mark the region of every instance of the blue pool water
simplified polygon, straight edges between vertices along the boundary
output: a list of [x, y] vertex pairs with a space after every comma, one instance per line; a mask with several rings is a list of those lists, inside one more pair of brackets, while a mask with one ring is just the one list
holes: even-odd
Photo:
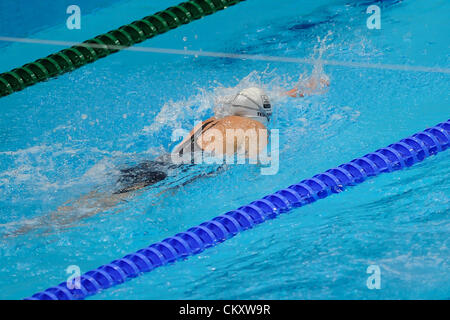
[[[162, 189], [149, 188], [124, 201], [92, 215], [92, 207], [79, 206], [62, 216], [53, 213], [67, 202], [71, 203], [95, 190], [108, 194], [119, 168], [156, 156], [173, 145], [171, 135], [175, 128], [190, 129], [195, 122], [213, 115], [213, 98], [250, 85], [264, 86], [273, 97], [283, 88], [291, 88], [301, 75], [310, 75], [314, 65], [128, 51], [120, 52], [68, 74], [0, 99], [0, 282], [2, 299], [20, 299], [67, 279], [66, 267], [78, 264], [82, 273], [320, 172], [387, 145], [450, 118], [449, 84], [448, 1], [292, 1], [250, 0], [140, 44], [139, 46], [316, 59], [318, 48], [324, 52], [322, 58], [334, 61], [436, 67], [448, 70], [443, 72], [424, 72], [325, 65], [322, 73], [331, 78], [328, 92], [299, 99], [278, 98], [274, 101], [275, 113], [271, 127], [280, 131], [280, 170], [276, 175], [262, 176], [258, 166], [231, 166], [224, 172], [158, 195]], [[154, 271], [91, 298], [95, 299], [450, 299], [450, 196], [450, 157], [447, 151], [403, 171], [387, 174], [263, 224], [187, 260]], [[20, 12], [12, 19], [7, 10], [0, 11], [0, 35], [79, 42], [179, 2], [129, 0], [89, 7], [83, 17], [81, 30], [68, 31], [62, 18], [53, 18], [44, 29], [25, 19], [20, 32], [15, 28]], [[0, 73], [63, 48], [56, 46], [15, 43], [0, 46]], [[375, 2], [381, 7], [382, 30], [368, 30], [366, 8]], [[381, 290], [369, 290], [366, 285], [369, 265], [381, 267]], [[89, 1], [78, 1], [82, 9]]]

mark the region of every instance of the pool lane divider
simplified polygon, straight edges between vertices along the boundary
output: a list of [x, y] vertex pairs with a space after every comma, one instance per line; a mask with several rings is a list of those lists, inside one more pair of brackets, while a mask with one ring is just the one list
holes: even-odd
[[346, 187], [356, 185], [371, 177], [387, 172], [391, 172], [412, 166], [430, 156], [450, 148], [450, 120], [413, 135], [398, 142], [319, 174], [236, 209], [168, 238], [83, 274], [80, 278], [81, 287], [77, 289], [69, 289], [65, 282], [37, 293], [26, 299], [37, 300], [83, 299], [157, 268], [197, 254], [265, 221], [275, 218], [279, 215], [327, 197], [332, 194], [342, 192]]
[[180, 26], [229, 7], [245, 0], [191, 0], [169, 8], [105, 33], [68, 48], [7, 72], [0, 74], [0, 97], [8, 95], [35, 84], [74, 70], [125, 48], [129, 47]]

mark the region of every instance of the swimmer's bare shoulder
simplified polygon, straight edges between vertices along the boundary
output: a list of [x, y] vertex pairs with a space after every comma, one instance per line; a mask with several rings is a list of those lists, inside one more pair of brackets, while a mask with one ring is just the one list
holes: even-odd
[[[250, 143], [255, 143], [257, 147], [256, 151], [257, 155], [267, 144], [267, 131], [262, 139], [261, 130], [266, 130], [266, 128], [261, 122], [241, 116], [230, 115], [217, 120], [213, 127], [209, 130], [203, 133], [197, 140], [197, 142], [204, 151], [216, 151], [216, 141], [218, 134], [223, 140], [223, 152], [230, 155], [234, 154], [242, 147], [245, 153], [248, 157], [251, 148]], [[256, 140], [249, 142], [253, 134]], [[227, 134], [232, 134], [233, 136], [227, 138]]]

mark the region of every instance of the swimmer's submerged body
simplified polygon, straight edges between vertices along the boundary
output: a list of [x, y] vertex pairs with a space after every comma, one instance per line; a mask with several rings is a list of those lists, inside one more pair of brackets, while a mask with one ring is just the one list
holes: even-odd
[[[238, 130], [238, 135], [236, 141], [228, 142], [223, 138], [222, 152], [213, 152], [215, 157], [222, 157], [228, 155], [233, 155], [239, 150], [243, 149], [245, 155], [250, 156], [247, 138], [242, 136], [249, 130], [265, 130], [272, 112], [272, 107], [268, 98], [260, 88], [250, 88], [241, 91], [227, 102], [228, 114], [221, 118], [212, 117], [196, 125], [188, 135], [174, 148], [170, 154], [164, 154], [153, 160], [149, 160], [132, 167], [121, 169], [112, 192], [92, 191], [78, 199], [67, 202], [49, 215], [25, 221], [19, 228], [13, 228], [13, 232], [8, 232], [6, 236], [17, 236], [38, 228], [50, 231], [67, 227], [75, 222], [114, 207], [119, 203], [128, 199], [145, 188], [153, 186], [161, 186], [158, 195], [185, 185], [199, 178], [213, 175], [222, 170], [223, 165], [198, 166], [194, 158], [199, 155], [211, 154], [217, 141], [213, 141], [219, 136], [226, 137], [227, 130]], [[256, 152], [267, 145], [267, 136], [263, 137]], [[181, 163], [173, 159], [185, 159]]]
[[[268, 96], [260, 88], [248, 88], [229, 98], [225, 104], [227, 115], [220, 118], [212, 117], [196, 125], [193, 129], [173, 150], [171, 154], [165, 154], [153, 160], [145, 161], [133, 167], [121, 169], [113, 191], [109, 193], [101, 192], [94, 190], [78, 199], [67, 202], [49, 215], [25, 221], [20, 227], [11, 232], [7, 231], [6, 236], [14, 236], [26, 233], [35, 229], [45, 227], [50, 231], [67, 227], [77, 221], [114, 207], [119, 203], [128, 199], [145, 188], [168, 183], [158, 195], [187, 184], [199, 178], [214, 175], [222, 169], [222, 165], [211, 166], [205, 171], [194, 170], [197, 165], [194, 160], [196, 155], [213, 152], [213, 156], [221, 158], [241, 152], [248, 158], [256, 156], [267, 146], [268, 140], [267, 128], [272, 114], [272, 106]], [[252, 149], [246, 135], [249, 129], [256, 133], [258, 142], [257, 147]], [[310, 81], [303, 86], [313, 90], [319, 85], [328, 84], [328, 80]], [[296, 87], [283, 94], [293, 97], [304, 97], [304, 92]], [[226, 139], [228, 129], [234, 131], [235, 139]], [[182, 158], [187, 161], [181, 163], [172, 160], [176, 158]], [[217, 141], [218, 136], [224, 137], [222, 141]], [[222, 145], [218, 152], [217, 144]]]

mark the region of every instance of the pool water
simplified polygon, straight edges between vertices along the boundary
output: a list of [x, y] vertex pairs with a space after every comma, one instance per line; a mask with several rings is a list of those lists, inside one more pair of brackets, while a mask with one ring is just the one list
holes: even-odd
[[[129, 51], [120, 52], [75, 71], [0, 99], [0, 269], [1, 299], [20, 299], [67, 279], [66, 267], [77, 264], [83, 273], [254, 200], [450, 118], [449, 88], [448, 1], [293, 1], [249, 0], [140, 44], [139, 46], [313, 59], [320, 56], [327, 60], [388, 65], [395, 64], [441, 68], [442, 72], [405, 71], [337, 65], [304, 64]], [[153, 271], [90, 298], [94, 299], [450, 299], [450, 159], [448, 150], [408, 169], [384, 175], [260, 225], [194, 257]], [[280, 131], [280, 171], [275, 175], [260, 175], [260, 167], [252, 165], [231, 166], [223, 172], [159, 194], [164, 187], [148, 188], [117, 204], [95, 208], [77, 205], [74, 201], [94, 191], [107, 195], [120, 168], [152, 158], [174, 146], [170, 136], [176, 128], [190, 129], [196, 121], [213, 116], [215, 98], [254, 85], [262, 86], [274, 98], [274, 120], [270, 127]], [[0, 35], [79, 42], [180, 2], [127, 0], [91, 7], [83, 14], [81, 30], [67, 30], [62, 17], [41, 28], [24, 18], [23, 31], [15, 31], [21, 14], [16, 12], [12, 20], [7, 10], [1, 12]], [[0, 73], [62, 49], [57, 46], [16, 43], [0, 46]], [[331, 80], [327, 92], [298, 99], [278, 97], [281, 88], [289, 89], [299, 81], [312, 74], [314, 69]], [[381, 30], [368, 30], [366, 8], [375, 3], [381, 7]], [[369, 290], [366, 284], [369, 265], [378, 265], [381, 271], [381, 289]], [[54, 214], [67, 202], [75, 207], [64, 216]], [[88, 1], [78, 1], [82, 11]]]

